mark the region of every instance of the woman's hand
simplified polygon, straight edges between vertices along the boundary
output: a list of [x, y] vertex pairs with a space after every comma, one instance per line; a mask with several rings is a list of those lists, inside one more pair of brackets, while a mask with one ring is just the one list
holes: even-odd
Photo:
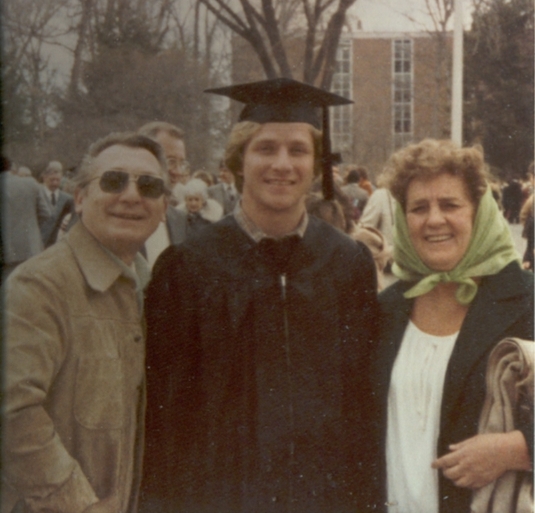
[[513, 431], [508, 433], [480, 434], [456, 444], [452, 444], [449, 448], [451, 452], [439, 458], [432, 463], [432, 468], [441, 469], [445, 477], [453, 481], [457, 486], [475, 489], [480, 488], [495, 480], [508, 470], [532, 470], [527, 445], [523, 435], [520, 431]]

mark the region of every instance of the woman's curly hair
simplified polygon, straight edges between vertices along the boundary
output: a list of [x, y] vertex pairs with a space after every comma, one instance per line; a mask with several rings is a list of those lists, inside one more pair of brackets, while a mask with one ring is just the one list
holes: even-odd
[[413, 179], [428, 179], [444, 173], [462, 178], [473, 203], [476, 207], [487, 188], [488, 178], [487, 167], [484, 161], [483, 149], [479, 146], [468, 148], [461, 148], [450, 140], [425, 139], [417, 144], [412, 144], [394, 153], [389, 160], [385, 169], [387, 185], [395, 199], [401, 204], [404, 210], [406, 205], [406, 195], [409, 184]]

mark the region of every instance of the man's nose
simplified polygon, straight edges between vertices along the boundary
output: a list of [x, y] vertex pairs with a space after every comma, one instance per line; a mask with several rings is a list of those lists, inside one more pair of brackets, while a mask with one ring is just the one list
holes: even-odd
[[273, 163], [273, 167], [278, 170], [285, 171], [291, 169], [292, 164], [290, 155], [286, 147], [281, 147], [277, 152], [274, 159]]
[[121, 200], [126, 201], [140, 201], [141, 199], [136, 181], [134, 179], [130, 178], [128, 183], [125, 189], [121, 193]]
[[428, 223], [433, 224], [440, 224], [444, 222], [444, 214], [441, 208], [437, 205], [432, 205], [429, 210], [428, 221]]

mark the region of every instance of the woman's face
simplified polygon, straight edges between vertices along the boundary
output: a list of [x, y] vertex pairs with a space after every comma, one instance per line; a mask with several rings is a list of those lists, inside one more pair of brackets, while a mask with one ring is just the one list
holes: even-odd
[[421, 260], [430, 268], [436, 271], [449, 271], [455, 268], [465, 254], [470, 241], [475, 213], [475, 208], [468, 194], [467, 188], [462, 178], [446, 173], [427, 179], [413, 179], [409, 184], [406, 195], [406, 218], [412, 243]]
[[204, 197], [201, 195], [189, 195], [185, 197], [186, 206], [187, 210], [191, 213], [195, 213], [200, 211], [204, 205]]

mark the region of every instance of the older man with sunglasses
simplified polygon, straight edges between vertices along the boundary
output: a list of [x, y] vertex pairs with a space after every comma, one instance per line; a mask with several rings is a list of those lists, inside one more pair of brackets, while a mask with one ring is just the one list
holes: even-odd
[[142, 449], [144, 402], [144, 339], [142, 291], [149, 277], [148, 266], [138, 251], [165, 215], [168, 192], [165, 158], [159, 145], [146, 137], [134, 134], [113, 134], [93, 144], [85, 157], [76, 176], [75, 206], [80, 220], [59, 243], [20, 266], [11, 276], [6, 286], [6, 364], [4, 414], [2, 511], [40, 511], [82, 513], [135, 512]]

